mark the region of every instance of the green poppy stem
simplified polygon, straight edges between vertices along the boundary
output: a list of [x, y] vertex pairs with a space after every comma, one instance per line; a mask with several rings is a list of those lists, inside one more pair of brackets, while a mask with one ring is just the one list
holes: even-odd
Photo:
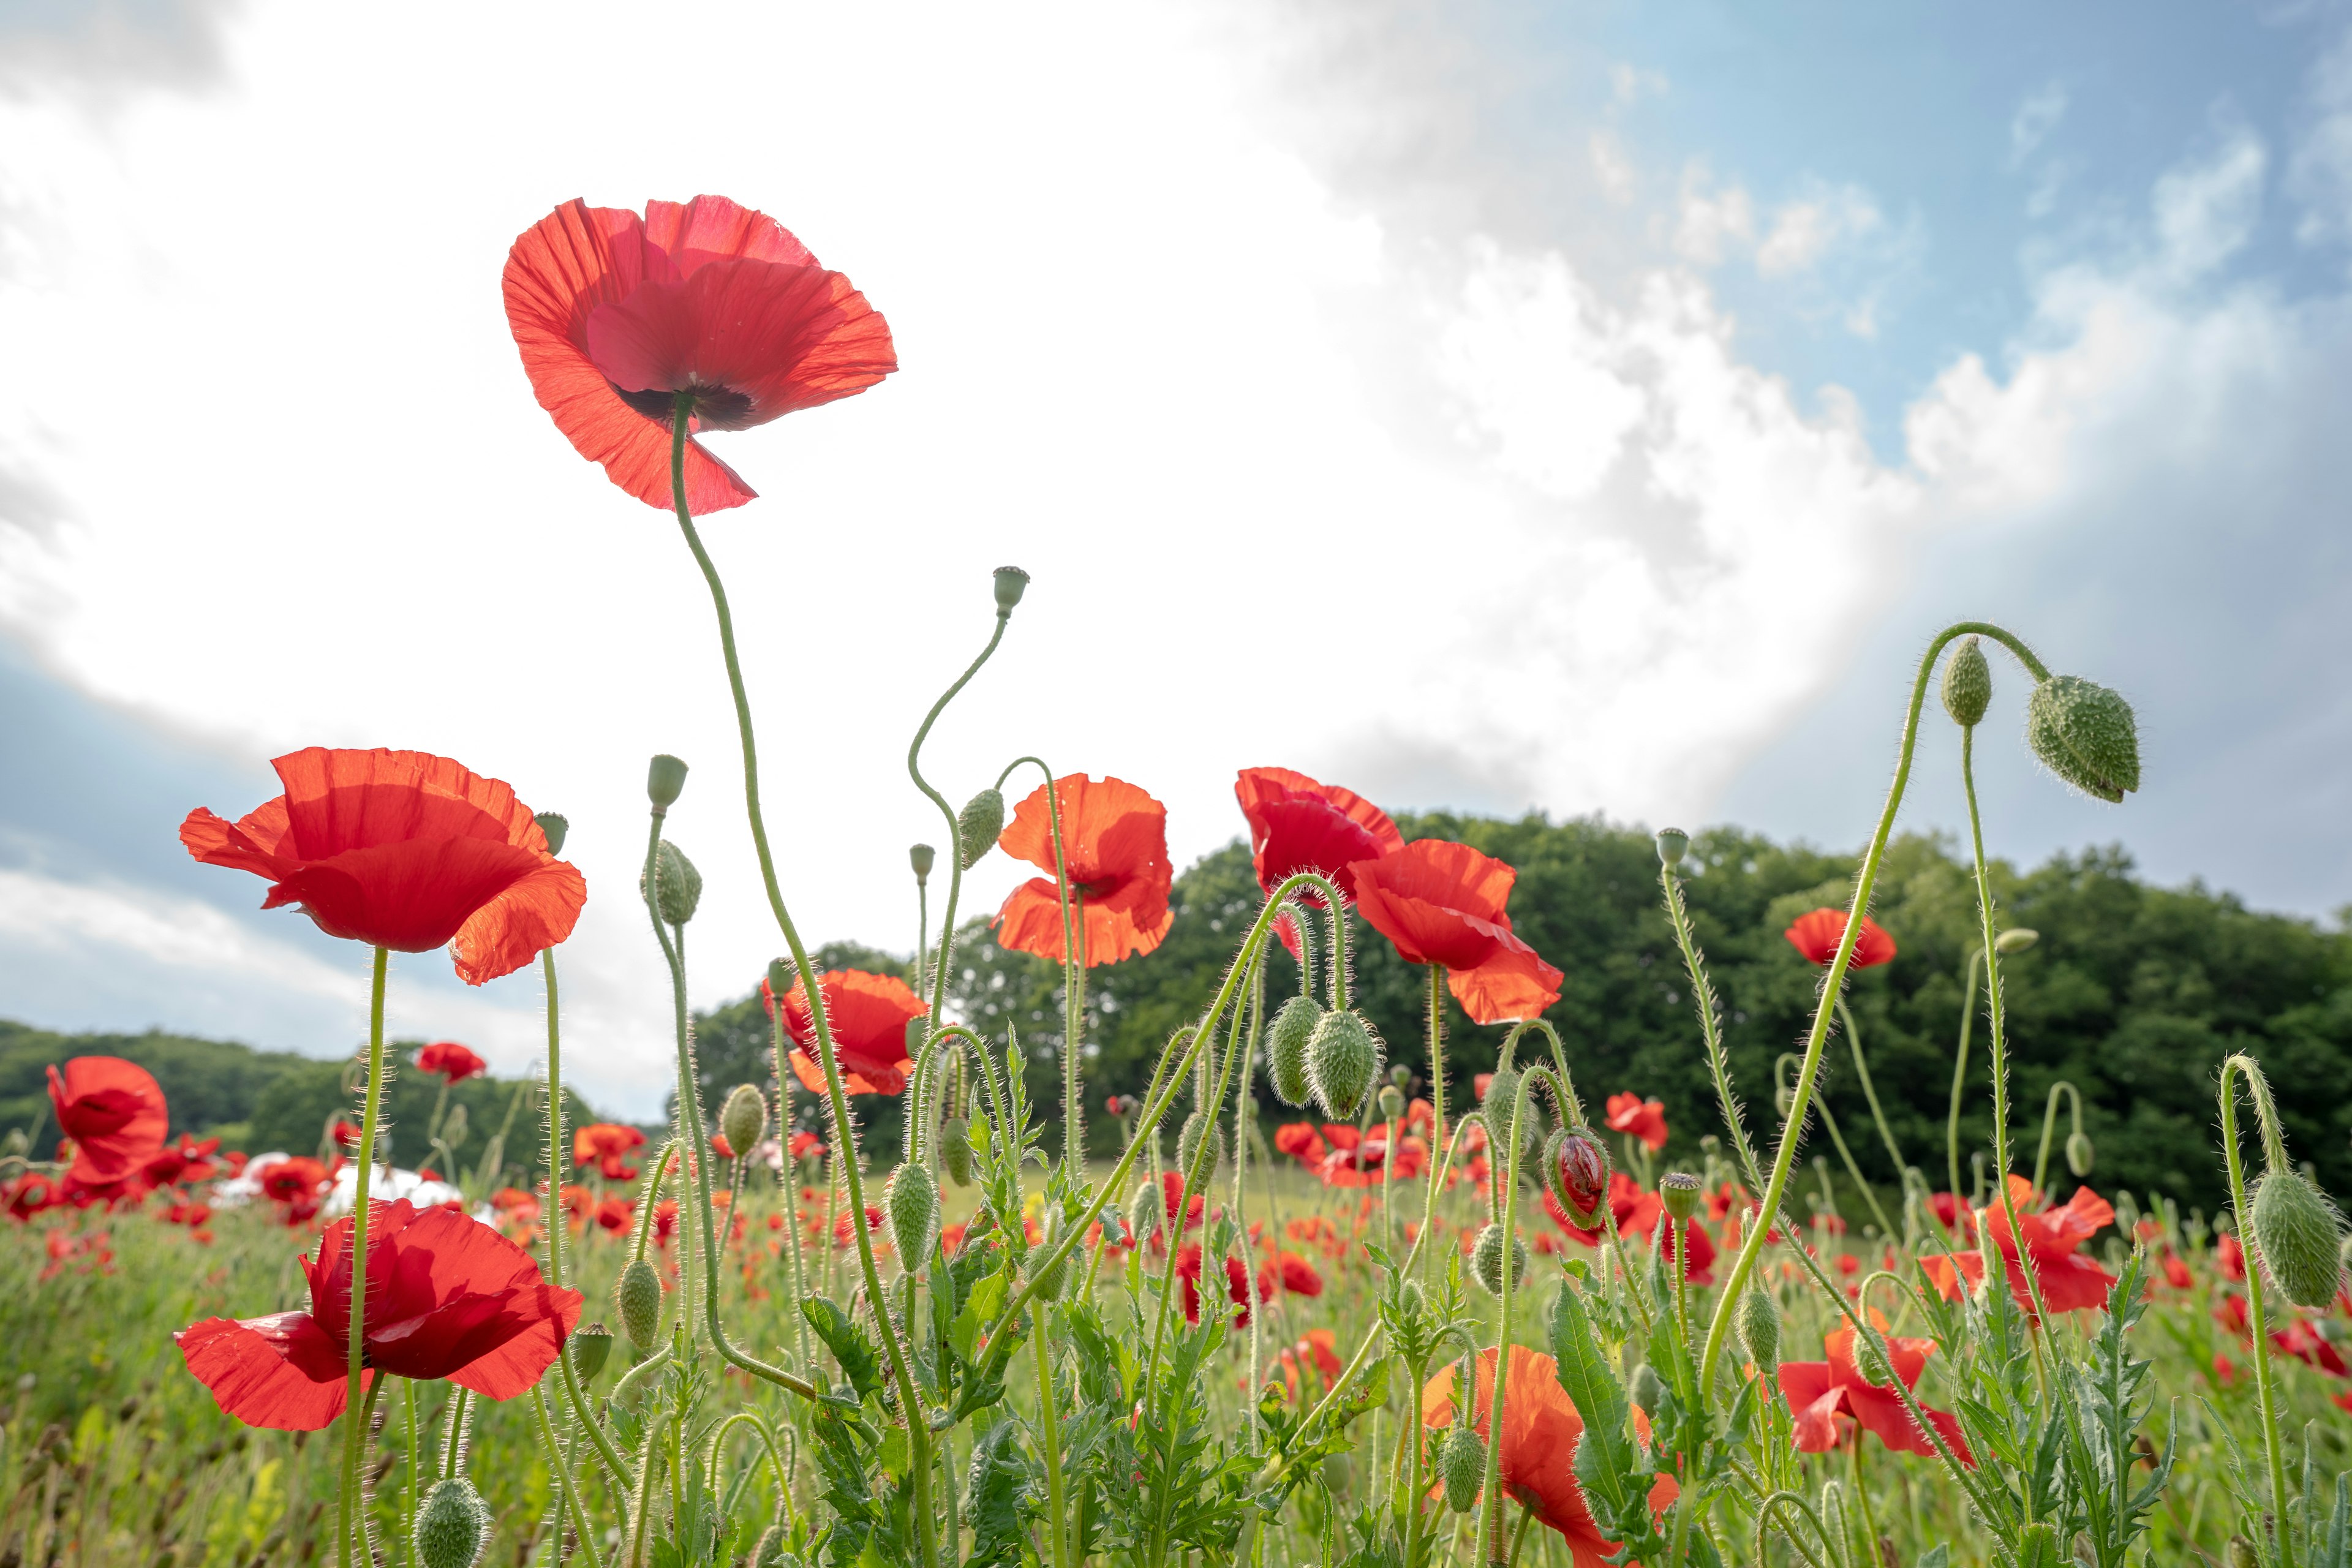
[[383, 1071], [384, 1012], [389, 949], [374, 947], [371, 988], [368, 1068], [355, 1184], [351, 1248], [352, 1275], [346, 1342], [346, 1429], [339, 1505], [339, 1544], [345, 1568], [353, 1563], [354, 1538], [362, 1534], [358, 1516], [367, 1410], [363, 1407], [364, 1328], [371, 1176], [380, 1117]]

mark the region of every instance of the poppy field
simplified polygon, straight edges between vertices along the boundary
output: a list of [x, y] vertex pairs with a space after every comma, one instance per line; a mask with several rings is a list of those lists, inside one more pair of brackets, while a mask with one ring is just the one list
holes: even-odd
[[[1176, 923], [1164, 807], [1144, 786], [1023, 756], [950, 794], [923, 773], [923, 742], [950, 703], [992, 701], [983, 675], [1033, 583], [1000, 568], [908, 750], [908, 785], [938, 811], [940, 843], [908, 852], [924, 934], [908, 977], [819, 964], [791, 914], [793, 865], [762, 816], [757, 741], [789, 682], [740, 663], [721, 561], [700, 523], [757, 496], [701, 439], [864, 393], [898, 369], [885, 317], [771, 217], [708, 195], [635, 212], [565, 204], [514, 241], [502, 286], [527, 384], [577, 454], [671, 521], [701, 582], [740, 736], [736, 757], [649, 760], [640, 903], [670, 980], [676, 1111], [661, 1131], [565, 1117], [562, 949], [590, 894], [542, 794], [424, 752], [310, 748], [278, 758], [276, 797], [189, 810], [187, 852], [345, 942], [373, 1017], [349, 1111], [311, 1151], [241, 1152], [191, 1135], [136, 1062], [77, 1056], [49, 1069], [54, 1158], [19, 1129], [0, 1155], [0, 1331], [17, 1373], [0, 1398], [0, 1565], [307, 1563], [613, 1568], [1535, 1564], [2352, 1568], [2342, 1219], [2285, 1135], [2260, 1060], [2232, 1054], [2212, 1085], [2212, 1137], [2178, 1159], [2226, 1174], [2229, 1207], [2211, 1217], [2159, 1192], [2100, 1191], [2080, 1106], [2014, 1104], [2003, 963], [2036, 942], [1994, 899], [1971, 768], [2001, 661], [2021, 677], [2023, 742], [2060, 786], [2121, 805], [2140, 783], [2134, 713], [2114, 689], [2052, 668], [2011, 629], [1968, 622], [1937, 631], [1889, 727], [1898, 761], [1844, 904], [1800, 915], [1784, 935], [1820, 978], [1810, 1022], [1770, 1083], [1738, 1081], [1685, 891], [1706, 847], [1659, 831], [1654, 909], [1712, 1084], [1703, 1128], [1675, 1127], [1643, 1084], [1598, 1081], [1578, 1037], [1546, 1018], [1570, 977], [1512, 927], [1513, 866], [1450, 838], [1408, 838], [1372, 800], [1284, 766], [1242, 767], [1234, 786], [1259, 893], [1204, 1004], [1133, 1082], [1089, 1076], [1087, 973], [1154, 952]], [[1959, 729], [1977, 910], [1943, 1146], [1897, 1141], [1845, 1002], [1850, 981], [1901, 949], [1871, 910], [1924, 724]], [[470, 984], [521, 974], [545, 991], [544, 1083], [468, 1164], [437, 1100], [417, 1170], [386, 1159], [386, 1088], [396, 1072], [461, 1084], [486, 1064], [457, 1041], [395, 1053], [384, 1034], [388, 966], [442, 950]], [[665, 834], [672, 814], [731, 811], [741, 799], [780, 947], [761, 990], [773, 1075], [705, 1092], [685, 958], [704, 875]], [[1034, 870], [993, 915], [992, 941], [1059, 967], [1056, 1093], [1036, 1094], [1018, 1033], [950, 1006], [964, 873], [999, 852]], [[1359, 953], [1378, 943], [1422, 973], [1426, 1037], [1392, 1051], [1352, 997]], [[1963, 1099], [1989, 1066], [1990, 1140], [1962, 1143]], [[1821, 1090], [1833, 1071], [1866, 1091], [1868, 1122], [1834, 1117]], [[1454, 1009], [1501, 1040], [1450, 1040]], [[870, 1127], [884, 1104], [905, 1131], [888, 1150]]]

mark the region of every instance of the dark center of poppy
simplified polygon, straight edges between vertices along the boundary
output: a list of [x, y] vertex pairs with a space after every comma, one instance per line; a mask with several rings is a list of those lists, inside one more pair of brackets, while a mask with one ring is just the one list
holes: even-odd
[[[723, 385], [709, 385], [695, 383], [683, 389], [693, 396], [692, 416], [703, 426], [723, 428], [734, 427], [752, 411], [752, 400], [749, 395]], [[613, 385], [617, 395], [634, 410], [667, 425], [674, 416], [678, 391], [656, 387], [634, 391]]]

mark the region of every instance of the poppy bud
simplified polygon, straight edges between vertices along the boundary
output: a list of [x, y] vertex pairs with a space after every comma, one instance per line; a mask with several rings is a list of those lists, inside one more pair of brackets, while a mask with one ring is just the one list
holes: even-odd
[[1392, 1083], [1381, 1088], [1378, 1098], [1379, 1109], [1383, 1121], [1394, 1121], [1402, 1117], [1405, 1108], [1405, 1100], [1402, 1091]]
[[940, 1129], [940, 1163], [952, 1183], [960, 1187], [969, 1186], [972, 1179], [972, 1152], [967, 1122], [951, 1115]]
[[437, 1481], [427, 1494], [415, 1521], [415, 1539], [421, 1568], [469, 1568], [480, 1553], [492, 1524], [489, 1512], [472, 1483], [462, 1475]]
[[[660, 841], [655, 856], [653, 868], [656, 910], [665, 923], [675, 926], [683, 925], [691, 920], [698, 907], [703, 885], [700, 874], [682, 852], [666, 837]], [[640, 896], [646, 896], [646, 876], [641, 871]]]
[[[1048, 1269], [1034, 1274], [1039, 1299], [1047, 1300], [1059, 1300], [1071, 1279], [1066, 1255]], [[1049, 1209], [1044, 1216], [1039, 1247], [1032, 1251], [1028, 1266], [1034, 1272], [1044, 1254], [1058, 1245], [1062, 1228], [1059, 1210]]]
[[1678, 865], [1684, 859], [1690, 838], [1685, 831], [1675, 827], [1659, 829], [1654, 836], [1657, 852], [1662, 864], [1668, 867]]
[[909, 1274], [916, 1272], [929, 1254], [939, 1216], [939, 1194], [927, 1164], [911, 1161], [901, 1163], [893, 1173], [885, 1187], [885, 1208], [903, 1268]]
[[1127, 1218], [1129, 1233], [1139, 1242], [1156, 1232], [1163, 1216], [1165, 1202], [1160, 1184], [1147, 1179], [1139, 1184], [1129, 1201]]
[[[1491, 1222], [1481, 1229], [1474, 1244], [1472, 1255], [1472, 1272], [1477, 1282], [1490, 1293], [1499, 1295], [1503, 1285], [1502, 1270], [1504, 1229], [1501, 1225]], [[1515, 1236], [1511, 1239], [1511, 1283], [1516, 1286], [1524, 1276], [1529, 1258], [1528, 1248], [1520, 1238]]]
[[783, 1000], [799, 979], [799, 972], [793, 961], [788, 957], [780, 957], [771, 961], [767, 971], [769, 986], [777, 1004], [781, 1005]]
[[1651, 1364], [1644, 1363], [1634, 1369], [1629, 1380], [1628, 1392], [1632, 1403], [1646, 1413], [1654, 1415], [1662, 1410], [1666, 1399], [1666, 1392], [1662, 1379]]
[[1589, 1127], [1579, 1125], [1556, 1134], [1547, 1163], [1547, 1176], [1552, 1181], [1554, 1194], [1580, 1228], [1592, 1229], [1604, 1211], [1610, 1184], [1611, 1161], [1607, 1147]]
[[764, 1134], [767, 1119], [767, 1109], [763, 1096], [756, 1087], [748, 1083], [737, 1085], [723, 1105], [719, 1120], [721, 1134], [737, 1158], [747, 1157]]
[[1268, 1045], [1268, 1075], [1271, 1085], [1283, 1102], [1293, 1107], [1305, 1107], [1312, 1093], [1307, 1068], [1309, 1043], [1323, 1016], [1323, 1009], [1313, 997], [1299, 994], [1284, 1004], [1273, 1024]]
[[1734, 1328], [1744, 1352], [1759, 1374], [1770, 1379], [1778, 1369], [1780, 1340], [1780, 1322], [1777, 1309], [1769, 1295], [1752, 1286], [1742, 1297], [1736, 1310]]
[[574, 1375], [582, 1384], [593, 1381], [608, 1360], [613, 1336], [600, 1321], [585, 1325], [574, 1331], [566, 1342], [566, 1352], [570, 1359]]
[[2225, 1554], [2227, 1568], [2260, 1568], [2260, 1559], [2252, 1542], [2242, 1535], [2233, 1535], [2228, 1541]]
[[1519, 1074], [1514, 1068], [1499, 1067], [1490, 1077], [1481, 1099], [1481, 1107], [1492, 1107], [1494, 1113], [1489, 1130], [1491, 1134], [1498, 1135], [1505, 1130], [1500, 1120], [1508, 1117], [1518, 1087]]
[[1958, 645], [1947, 662], [1941, 684], [1940, 697], [1949, 717], [1962, 728], [1971, 728], [1982, 720], [1988, 709], [1992, 689], [1990, 664], [1981, 649], [1979, 637], [1970, 635]]
[[1326, 1014], [1315, 1027], [1307, 1047], [1307, 1074], [1315, 1097], [1328, 1116], [1338, 1121], [1351, 1118], [1379, 1072], [1381, 1048], [1368, 1023], [1351, 1010], [1336, 1010]]
[[1857, 1332], [1853, 1340], [1853, 1352], [1856, 1372], [1869, 1384], [1888, 1387], [1893, 1386], [1894, 1377], [1893, 1371], [1875, 1342], [1869, 1335]]
[[2341, 1269], [2339, 1248], [2343, 1221], [2332, 1204], [2299, 1170], [2274, 1168], [2266, 1171], [2257, 1184], [2251, 1205], [2251, 1226], [2265, 1277], [2294, 1304], [2315, 1311], [2329, 1306], [2337, 1291]]
[[912, 870], [919, 887], [926, 885], [928, 877], [934, 867], [936, 852], [933, 847], [927, 844], [918, 843], [910, 847], [909, 858]]
[[688, 764], [678, 758], [667, 754], [657, 754], [650, 760], [647, 786], [649, 798], [656, 810], [665, 811], [680, 797], [688, 772]]
[[[1177, 1172], [1183, 1176], [1189, 1176], [1193, 1172], [1204, 1141], [1213, 1139], [1217, 1117], [1213, 1111], [1195, 1110], [1187, 1117], [1179, 1133]], [[1217, 1168], [1223, 1149], [1218, 1145], [1211, 1148], [1208, 1167], [1195, 1182], [1196, 1185], [1206, 1184]]]
[[973, 795], [959, 815], [957, 826], [959, 859], [963, 869], [970, 869], [989, 852], [1003, 828], [1005, 806], [1003, 796], [996, 788], [987, 788]]
[[2038, 931], [2029, 928], [2014, 928], [2001, 933], [1996, 940], [1995, 946], [1998, 952], [2006, 955], [2022, 952], [2035, 945], [2039, 939]]
[[2094, 1163], [2094, 1145], [2086, 1134], [2076, 1131], [2070, 1134], [2065, 1142], [2065, 1156], [2069, 1169], [2076, 1178], [2087, 1178], [2092, 1173]]
[[548, 812], [538, 814], [534, 818], [547, 842], [548, 853], [560, 856], [568, 832], [568, 819], [560, 813]]
[[1406, 1322], [1418, 1323], [1424, 1319], [1426, 1311], [1425, 1291], [1418, 1280], [1408, 1279], [1401, 1286], [1399, 1293], [1399, 1308]]
[[1391, 1083], [1401, 1092], [1410, 1092], [1412, 1086], [1413, 1072], [1406, 1064], [1401, 1062], [1391, 1065], [1389, 1075]]
[[1014, 565], [996, 568], [993, 574], [995, 600], [1000, 616], [1007, 616], [1021, 600], [1031, 579], [1029, 574]]
[[625, 1332], [635, 1347], [641, 1352], [649, 1349], [656, 1336], [661, 1313], [662, 1291], [659, 1279], [651, 1263], [636, 1258], [622, 1269], [615, 1285], [615, 1307]]
[[2027, 736], [2033, 752], [2059, 778], [2095, 796], [2116, 804], [2140, 786], [2140, 772], [2134, 716], [2129, 704], [2116, 691], [2079, 678], [2057, 675], [2038, 684], [2029, 702]]
[[1483, 1485], [1486, 1462], [1486, 1445], [1465, 1421], [1457, 1420], [1440, 1442], [1437, 1467], [1442, 1479], [1446, 1505], [1454, 1513], [1467, 1513], [1475, 1505]]
[[1678, 1224], [1689, 1220], [1697, 1208], [1701, 1193], [1700, 1180], [1696, 1175], [1684, 1172], [1672, 1172], [1660, 1178], [1658, 1191], [1663, 1206]]
[[800, 1568], [799, 1561], [786, 1550], [787, 1538], [784, 1531], [784, 1521], [780, 1518], [770, 1525], [758, 1539], [747, 1561], [747, 1568]]

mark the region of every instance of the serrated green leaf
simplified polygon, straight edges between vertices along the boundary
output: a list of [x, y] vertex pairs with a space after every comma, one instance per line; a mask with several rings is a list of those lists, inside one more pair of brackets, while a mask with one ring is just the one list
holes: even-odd
[[864, 1331], [826, 1297], [817, 1296], [801, 1301], [803, 1315], [835, 1356], [852, 1388], [860, 1399], [878, 1394], [883, 1383], [879, 1352]]
[[969, 1365], [982, 1335], [992, 1328], [1001, 1314], [1009, 1294], [1010, 1266], [1001, 1266], [971, 1286], [962, 1310], [957, 1316], [947, 1337], [950, 1348]]

